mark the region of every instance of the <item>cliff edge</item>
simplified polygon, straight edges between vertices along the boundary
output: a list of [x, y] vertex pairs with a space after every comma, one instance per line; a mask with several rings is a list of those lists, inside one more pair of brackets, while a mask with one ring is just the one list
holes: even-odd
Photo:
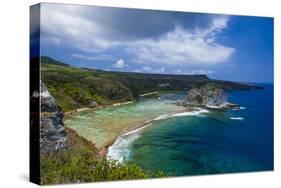
[[66, 149], [67, 136], [63, 121], [63, 113], [60, 107], [56, 104], [55, 100], [50, 94], [46, 86], [41, 81], [40, 86], [41, 86], [40, 97], [41, 106], [40, 121], [40, 152], [43, 153], [53, 153], [58, 151], [62, 151]]

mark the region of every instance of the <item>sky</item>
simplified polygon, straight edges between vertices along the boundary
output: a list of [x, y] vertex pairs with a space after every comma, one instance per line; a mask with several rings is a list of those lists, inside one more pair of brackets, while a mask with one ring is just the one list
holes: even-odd
[[[273, 83], [273, 18], [196, 13], [164, 11], [86, 6], [59, 4], [41, 4], [41, 21], [40, 25], [41, 49], [41, 55], [47, 56], [74, 66], [114, 71], [138, 72], [164, 74], [207, 74], [210, 78], [246, 82], [260, 82]], [[38, 28], [31, 28], [31, 33], [37, 33]]]

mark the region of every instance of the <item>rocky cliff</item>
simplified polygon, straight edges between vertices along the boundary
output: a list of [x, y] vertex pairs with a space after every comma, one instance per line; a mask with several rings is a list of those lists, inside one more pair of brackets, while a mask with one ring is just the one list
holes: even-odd
[[205, 84], [198, 89], [199, 88], [194, 88], [188, 91], [187, 98], [187, 103], [188, 105], [199, 106], [203, 106], [209, 108], [217, 109], [221, 109], [226, 108], [238, 106], [236, 104], [232, 104], [227, 101], [227, 98], [223, 90], [218, 84], [214, 83], [208, 83], [206, 84]]
[[63, 113], [60, 107], [56, 104], [55, 100], [50, 94], [46, 86], [41, 82], [40, 87], [41, 85], [40, 98], [41, 105], [40, 124], [40, 152], [43, 153], [52, 153], [57, 151], [61, 151], [66, 149], [66, 146], [67, 136], [63, 122]]

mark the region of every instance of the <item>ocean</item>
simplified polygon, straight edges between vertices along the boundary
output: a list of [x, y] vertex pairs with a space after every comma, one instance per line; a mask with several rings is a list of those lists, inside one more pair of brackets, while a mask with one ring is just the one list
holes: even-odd
[[141, 131], [130, 134], [122, 138], [119, 144], [116, 141], [117, 148], [109, 155], [117, 154], [117, 158], [135, 163], [144, 169], [150, 171], [160, 170], [172, 176], [199, 175], [204, 174], [227, 173], [273, 170], [273, 85], [266, 84], [264, 90], [238, 91], [227, 92], [228, 101], [242, 105], [239, 110], [227, 110], [223, 111], [211, 110], [207, 113], [179, 114], [176, 116], [164, 118], [159, 121], [155, 121]]
[[107, 159], [117, 160], [121, 163], [128, 162], [132, 162], [140, 166], [145, 170], [153, 172], [158, 171], [162, 171], [172, 176], [199, 175], [206, 174], [262, 171], [273, 170], [273, 85], [265, 84], [263, 90], [234, 91], [226, 93], [228, 97], [228, 101], [242, 106], [238, 109], [218, 110], [212, 110], [199, 108], [191, 112], [186, 112], [183, 107], [175, 105], [175, 102], [185, 101], [186, 93], [175, 93], [165, 94], [155, 97], [143, 97], [139, 101], [129, 104], [97, 110], [92, 110], [84, 112], [80, 112], [65, 118], [65, 124], [76, 131], [80, 135], [91, 141], [101, 148], [107, 144], [113, 142], [113, 145], [108, 148]]

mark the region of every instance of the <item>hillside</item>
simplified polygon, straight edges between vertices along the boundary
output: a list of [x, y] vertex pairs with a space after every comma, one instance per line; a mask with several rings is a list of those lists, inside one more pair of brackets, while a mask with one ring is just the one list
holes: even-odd
[[213, 80], [204, 75], [173, 75], [136, 73], [124, 72], [116, 72], [74, 67], [69, 65], [47, 57], [41, 57], [41, 80], [45, 83], [49, 90], [63, 110], [67, 111], [83, 107], [87, 107], [91, 102], [95, 101], [100, 105], [109, 105], [118, 102], [123, 102], [137, 99], [141, 94], [156, 91], [186, 91], [194, 87], [199, 87], [206, 83], [217, 83], [225, 90], [237, 90], [260, 89], [262, 87], [247, 84], [227, 81]]

